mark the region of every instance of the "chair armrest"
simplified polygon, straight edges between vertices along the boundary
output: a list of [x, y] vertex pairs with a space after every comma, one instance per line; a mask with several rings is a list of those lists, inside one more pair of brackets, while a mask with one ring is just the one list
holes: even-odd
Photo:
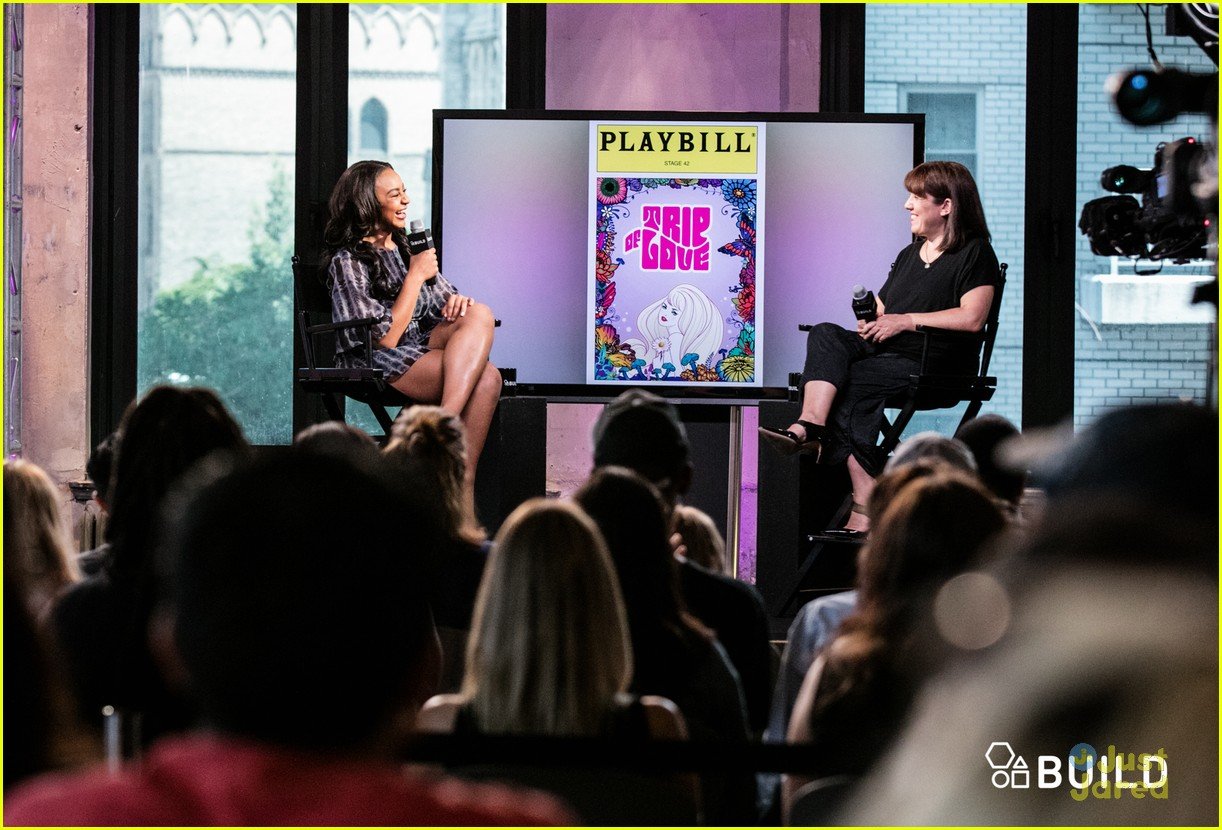
[[984, 331], [972, 332], [939, 328], [935, 327], [923, 326], [917, 333], [957, 340], [969, 341], [974, 340], [982, 340], [984, 337]]
[[306, 328], [308, 334], [314, 334], [329, 331], [336, 331], [351, 328], [356, 328], [369, 327], [378, 322], [378, 318], [368, 317], [344, 321], [313, 325]]

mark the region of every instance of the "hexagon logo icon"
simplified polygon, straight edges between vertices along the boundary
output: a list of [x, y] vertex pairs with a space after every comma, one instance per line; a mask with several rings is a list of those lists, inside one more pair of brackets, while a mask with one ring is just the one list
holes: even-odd
[[1016, 754], [1009, 742], [992, 742], [984, 755], [993, 769], [1008, 769], [1013, 762]]
[[[1025, 761], [1015, 753], [1009, 742], [1001, 741], [991, 743], [985, 753], [985, 757], [993, 771], [991, 780], [995, 788], [1020, 787], [1029, 786], [1029, 770]], [[1023, 780], [1019, 782], [1020, 774]]]

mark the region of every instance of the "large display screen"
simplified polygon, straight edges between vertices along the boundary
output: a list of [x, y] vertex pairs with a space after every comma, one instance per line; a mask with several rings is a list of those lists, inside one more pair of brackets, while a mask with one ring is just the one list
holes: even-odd
[[491, 355], [495, 364], [516, 369], [520, 393], [562, 398], [615, 396], [626, 386], [643, 386], [671, 398], [730, 399], [783, 397], [789, 373], [802, 369], [806, 343], [798, 324], [830, 321], [853, 326], [850, 297], [856, 282], [878, 291], [896, 254], [911, 241], [902, 177], [922, 157], [924, 116], [440, 110], [434, 114], [433, 225], [444, 273], [462, 292], [490, 305], [501, 322]]

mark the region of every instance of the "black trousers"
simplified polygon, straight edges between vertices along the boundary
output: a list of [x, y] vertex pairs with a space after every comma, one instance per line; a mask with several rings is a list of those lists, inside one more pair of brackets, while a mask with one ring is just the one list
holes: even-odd
[[910, 376], [920, 372], [919, 361], [886, 350], [861, 338], [856, 332], [831, 323], [820, 323], [808, 333], [806, 361], [802, 377], [803, 384], [812, 381], [825, 381], [836, 387], [837, 393], [828, 420], [828, 439], [825, 443], [823, 459], [828, 463], [837, 463], [852, 455], [868, 473], [877, 477], [885, 463], [877, 449], [878, 438], [884, 423], [884, 405], [887, 399], [907, 388]]

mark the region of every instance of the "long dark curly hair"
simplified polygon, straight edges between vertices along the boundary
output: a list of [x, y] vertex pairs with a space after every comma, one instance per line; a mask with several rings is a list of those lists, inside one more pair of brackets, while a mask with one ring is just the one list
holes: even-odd
[[[320, 261], [320, 277], [329, 288], [329, 270], [332, 259], [341, 250], [346, 249], [367, 268], [373, 298], [391, 302], [399, 290], [369, 243], [364, 241], [364, 237], [374, 234], [380, 227], [381, 207], [377, 199], [376, 180], [384, 170], [393, 169], [388, 162], [373, 160], [364, 160], [355, 163], [345, 170], [338, 179], [329, 200], [329, 215], [324, 232], [322, 257]], [[392, 236], [407, 262], [406, 231], [395, 229]]]

